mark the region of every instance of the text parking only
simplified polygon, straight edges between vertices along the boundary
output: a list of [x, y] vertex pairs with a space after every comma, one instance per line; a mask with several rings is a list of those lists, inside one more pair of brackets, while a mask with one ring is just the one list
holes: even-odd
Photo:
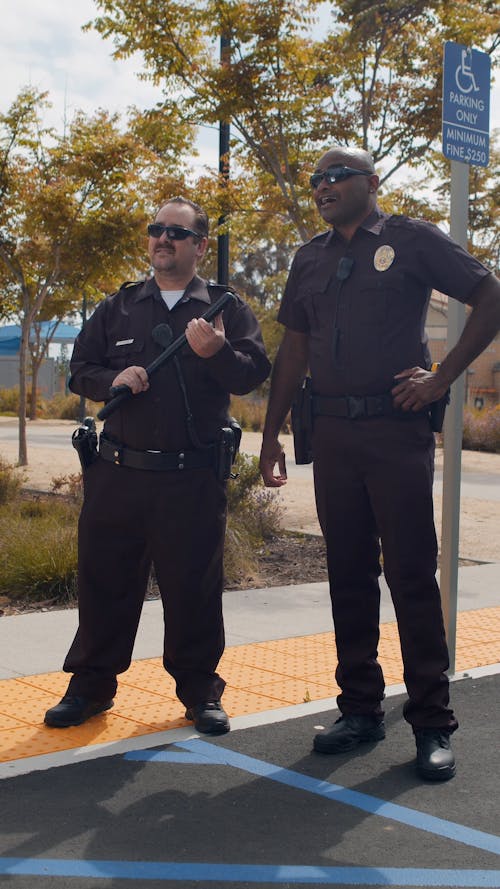
[[472, 165], [487, 166], [489, 161], [489, 118], [490, 96], [490, 76], [491, 62], [488, 54], [448, 40], [444, 45], [442, 147], [444, 156], [452, 160]]

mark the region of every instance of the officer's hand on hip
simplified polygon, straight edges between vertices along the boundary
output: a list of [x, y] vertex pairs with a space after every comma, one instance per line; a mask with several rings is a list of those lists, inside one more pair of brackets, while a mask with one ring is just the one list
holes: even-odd
[[188, 343], [192, 350], [201, 358], [210, 358], [223, 348], [225, 341], [225, 330], [221, 313], [215, 318], [213, 326], [202, 318], [194, 318], [188, 324], [185, 333]]
[[416, 411], [423, 410], [426, 406], [442, 397], [447, 389], [447, 385], [440, 381], [437, 374], [419, 367], [414, 367], [406, 369], [395, 375], [394, 379], [399, 382], [390, 390], [394, 400], [394, 406], [406, 411]]
[[121, 385], [125, 385], [129, 387], [133, 394], [137, 394], [146, 391], [149, 387], [149, 382], [148, 375], [144, 367], [136, 366], [130, 366], [118, 374], [112, 382], [112, 387], [116, 387]]
[[[267, 487], [280, 487], [287, 482], [286, 462], [284, 449], [277, 439], [264, 440], [262, 445], [260, 457], [260, 467], [261, 473], [264, 483]], [[277, 463], [279, 474], [274, 475], [274, 468]]]

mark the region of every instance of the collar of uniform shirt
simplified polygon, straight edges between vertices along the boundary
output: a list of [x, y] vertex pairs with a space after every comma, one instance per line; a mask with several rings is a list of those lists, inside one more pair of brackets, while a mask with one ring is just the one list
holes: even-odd
[[[210, 306], [211, 300], [207, 289], [206, 282], [196, 274], [184, 290], [184, 298], [195, 298]], [[157, 298], [161, 298], [158, 284], [153, 276], [146, 281], [142, 287], [138, 288], [137, 292], [134, 296], [134, 300], [137, 302], [143, 299], [146, 299], [157, 294]]]
[[[384, 222], [388, 219], [390, 215], [385, 213], [377, 206], [366, 218], [360, 225], [359, 227], [368, 231], [376, 235], [380, 235]], [[336, 236], [335, 228], [332, 228], [328, 233], [323, 246], [327, 247]]]

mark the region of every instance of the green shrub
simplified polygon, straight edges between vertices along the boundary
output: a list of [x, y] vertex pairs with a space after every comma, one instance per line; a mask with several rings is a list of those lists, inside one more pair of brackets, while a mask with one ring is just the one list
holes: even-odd
[[500, 404], [490, 408], [484, 408], [480, 410], [467, 407], [464, 410], [463, 427], [462, 448], [469, 450], [476, 450], [494, 453], [500, 453]]
[[21, 488], [23, 478], [16, 467], [6, 461], [0, 455], [0, 505], [5, 504], [14, 499], [18, 494]]
[[[19, 385], [8, 389], [0, 389], [0, 414], [12, 416], [19, 416], [19, 398], [20, 394]], [[46, 401], [37, 390], [36, 416], [40, 417], [44, 416], [44, 412], [46, 408]], [[26, 395], [26, 416], [29, 417], [31, 408], [31, 389], [28, 389]]]
[[[232, 396], [231, 401], [230, 410], [232, 415], [238, 422], [242, 428], [250, 431], [257, 432], [263, 431], [265, 418], [267, 407], [267, 399], [263, 398], [256, 398], [253, 396]], [[282, 426], [282, 431], [288, 433], [291, 429], [289, 413]]]
[[76, 592], [77, 564], [77, 522], [78, 508], [72, 503], [55, 497], [49, 499], [23, 500], [19, 498], [0, 509], [0, 593], [14, 599], [24, 599], [30, 601], [54, 600], [63, 603], [73, 600]]
[[245, 525], [253, 540], [258, 544], [276, 534], [280, 527], [282, 516], [273, 492], [264, 487], [261, 477], [258, 458], [244, 453], [238, 453], [233, 470], [238, 477], [228, 482], [227, 492], [228, 502], [228, 514], [229, 522], [238, 522]]
[[243, 429], [257, 432], [263, 429], [266, 410], [266, 401], [261, 399], [255, 399], [242, 396], [232, 396], [230, 409], [232, 415], [238, 422]]
[[228, 511], [234, 511], [251, 497], [252, 491], [261, 483], [261, 479], [258, 458], [241, 452], [237, 454], [233, 469], [233, 473], [238, 477], [228, 482], [227, 489]]
[[[80, 415], [80, 397], [74, 394], [57, 393], [49, 399], [38, 396], [37, 401], [37, 418], [44, 419], [79, 420]], [[0, 414], [18, 416], [19, 412], [19, 386], [8, 389], [0, 389]], [[95, 416], [102, 405], [86, 400], [85, 413], [90, 416]], [[27, 395], [27, 415], [29, 415], [30, 407], [30, 391]]]
[[[77, 585], [77, 524], [82, 495], [82, 474], [76, 473], [52, 479], [53, 496], [40, 496], [31, 499], [9, 496], [0, 507], [0, 594], [14, 599], [35, 602], [50, 600], [64, 605], [75, 600]], [[264, 488], [260, 476], [257, 458], [239, 454], [234, 466], [239, 478], [228, 483], [228, 519], [225, 556], [226, 585], [234, 585], [256, 575], [257, 551], [265, 541], [277, 533], [280, 527], [281, 514], [272, 494]], [[13, 467], [7, 467], [5, 478], [10, 479]], [[0, 465], [0, 488], [1, 492], [2, 473]], [[16, 493], [19, 486], [16, 479]]]
[[19, 411], [19, 387], [18, 387], [0, 389], [0, 413], [10, 415], [17, 416]]
[[[68, 394], [58, 393], [45, 403], [40, 416], [47, 419], [52, 419], [71, 420], [78, 421], [80, 417], [80, 396], [73, 394]], [[95, 416], [102, 405], [86, 400], [85, 405], [85, 412], [86, 416]]]
[[233, 585], [246, 579], [255, 577], [257, 569], [257, 554], [264, 542], [278, 533], [281, 526], [282, 513], [272, 493], [264, 488], [260, 475], [259, 462], [256, 457], [239, 453], [233, 470], [239, 475], [236, 480], [228, 482], [228, 515], [225, 552], [225, 570], [226, 584]]
[[69, 498], [74, 502], [81, 504], [83, 500], [83, 478], [81, 472], [79, 472], [52, 478], [51, 489], [52, 493], [58, 494], [62, 494]]
[[78, 420], [80, 413], [80, 400], [79, 396], [72, 394], [57, 393], [50, 399], [45, 402], [43, 407], [43, 411], [41, 416], [45, 419], [57, 419]]

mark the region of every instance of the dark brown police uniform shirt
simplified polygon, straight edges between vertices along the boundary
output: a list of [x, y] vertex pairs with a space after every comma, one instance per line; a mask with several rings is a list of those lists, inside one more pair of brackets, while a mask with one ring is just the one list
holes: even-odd
[[[164, 349], [152, 339], [152, 331], [159, 324], [170, 324], [174, 339], [184, 334], [188, 321], [201, 315], [227, 288], [209, 284], [196, 275], [187, 287], [182, 300], [169, 311], [154, 278], [142, 282], [122, 285], [119, 291], [100, 303], [76, 339], [71, 362], [70, 390], [96, 402], [108, 400], [111, 384], [120, 371], [131, 365], [147, 367]], [[197, 434], [203, 443], [214, 442], [219, 429], [227, 424], [230, 393], [244, 394], [252, 390], [266, 379], [270, 371], [270, 364], [266, 355], [258, 322], [247, 304], [237, 294], [222, 311], [227, 342], [216, 355], [207, 359], [199, 358], [187, 344], [178, 355]], [[137, 450], [176, 451], [193, 447], [188, 435], [184, 399], [174, 365], [171, 359], [150, 376], [150, 389], [127, 399], [105, 422], [105, 431], [110, 438]]]
[[[277, 319], [288, 328], [309, 335], [309, 364], [315, 392], [322, 395], [376, 395], [392, 389], [394, 375], [411, 366], [431, 367], [425, 331], [425, 321], [432, 288], [465, 303], [473, 290], [490, 271], [432, 224], [402, 216], [390, 216], [377, 208], [362, 224], [348, 244], [333, 230], [319, 235], [301, 247], [294, 258]], [[340, 260], [345, 257], [348, 262], [341, 267], [341, 273], [351, 266], [349, 276], [341, 283], [336, 276]]]

